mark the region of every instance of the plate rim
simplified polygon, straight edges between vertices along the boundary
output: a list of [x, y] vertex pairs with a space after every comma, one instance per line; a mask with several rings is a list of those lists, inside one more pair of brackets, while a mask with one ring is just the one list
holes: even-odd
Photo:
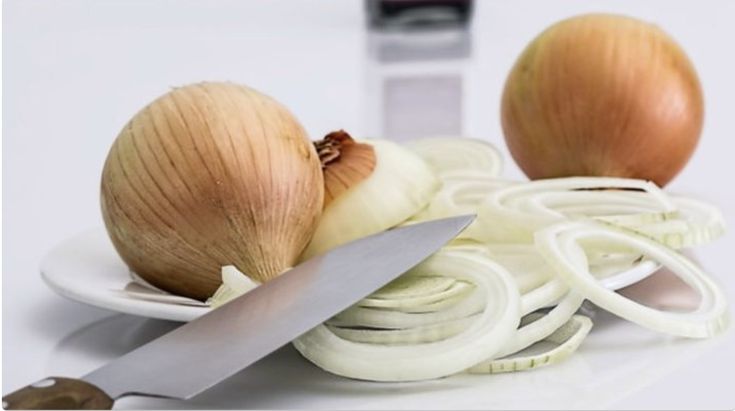
[[[120, 313], [149, 318], [182, 322], [188, 322], [208, 312], [211, 308], [181, 305], [131, 298], [115, 295], [112, 290], [86, 289], [78, 286], [79, 282], [71, 281], [63, 275], [54, 274], [55, 266], [59, 265], [61, 260], [69, 260], [68, 254], [71, 250], [79, 248], [79, 244], [92, 239], [106, 241], [106, 248], [111, 250], [116, 259], [115, 263], [128, 269], [115, 250], [104, 228], [98, 227], [80, 232], [57, 243], [41, 260], [40, 269], [41, 278], [48, 287], [57, 294], [65, 298], [92, 306]], [[90, 270], [97, 269], [90, 266]]]

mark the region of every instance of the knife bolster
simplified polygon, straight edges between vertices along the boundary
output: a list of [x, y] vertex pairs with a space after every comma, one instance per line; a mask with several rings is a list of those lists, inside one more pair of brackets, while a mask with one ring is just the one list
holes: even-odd
[[106, 393], [97, 387], [82, 380], [59, 377], [50, 377], [25, 387], [3, 397], [3, 409], [46, 409], [50, 410], [73, 409], [111, 409], [114, 402]]

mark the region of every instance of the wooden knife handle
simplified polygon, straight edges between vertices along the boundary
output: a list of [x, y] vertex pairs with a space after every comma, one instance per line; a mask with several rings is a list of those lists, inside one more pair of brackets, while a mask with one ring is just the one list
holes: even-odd
[[50, 377], [25, 387], [3, 397], [3, 409], [37, 409], [58, 410], [111, 409], [114, 402], [107, 394], [97, 387], [82, 380], [59, 377]]

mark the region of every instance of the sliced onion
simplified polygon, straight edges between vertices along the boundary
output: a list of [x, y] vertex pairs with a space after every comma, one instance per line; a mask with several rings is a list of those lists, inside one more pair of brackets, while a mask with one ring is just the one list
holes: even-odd
[[563, 361], [575, 352], [592, 328], [592, 321], [587, 317], [580, 315], [574, 315], [561, 327], [543, 340], [557, 345], [553, 348], [536, 354], [524, 355], [520, 353], [509, 357], [483, 362], [468, 369], [467, 372], [475, 374], [501, 373], [527, 370], [549, 365]]
[[652, 223], [664, 221], [676, 215], [676, 211], [660, 196], [664, 193], [654, 190], [658, 195], [653, 195], [648, 191], [580, 189], [573, 191], [543, 191], [512, 199], [510, 204], [518, 203], [523, 210], [554, 216], [560, 215], [572, 218], [588, 217], [597, 218], [603, 218], [611, 222], [622, 225]]
[[569, 289], [566, 283], [558, 279], [554, 278], [546, 282], [540, 286], [522, 295], [521, 302], [521, 314], [526, 315], [543, 308], [555, 305], [562, 297], [568, 293]]
[[374, 329], [328, 326], [333, 333], [341, 338], [354, 342], [358, 342], [375, 344], [398, 345], [415, 344], [433, 342], [443, 340], [458, 334], [468, 328], [474, 322], [478, 320], [479, 313], [472, 316], [445, 322], [403, 329]]
[[454, 305], [435, 312], [415, 313], [410, 313], [399, 311], [392, 311], [355, 306], [346, 310], [326, 322], [330, 325], [344, 327], [363, 327], [387, 329], [404, 329], [418, 327], [457, 320], [482, 312], [485, 306], [483, 291], [475, 290], [471, 294]]
[[714, 206], [701, 201], [679, 196], [671, 196], [672, 200], [678, 209], [675, 217], [666, 221], [654, 222], [642, 225], [630, 227], [635, 231], [673, 248], [677, 249], [694, 246], [710, 242], [724, 234], [726, 225], [722, 213]]
[[[477, 214], [480, 205], [489, 193], [500, 188], [513, 184], [509, 181], [496, 179], [482, 174], [478, 175], [476, 171], [449, 172], [446, 176], [441, 176], [442, 186], [431, 201], [428, 206], [408, 220], [408, 224], [417, 222], [468, 214]], [[473, 232], [476, 228], [474, 222], [456, 237], [460, 240], [474, 238]]]
[[584, 300], [582, 296], [573, 292], [569, 292], [547, 313], [540, 316], [533, 321], [527, 324], [523, 324], [517, 331], [513, 338], [505, 345], [498, 356], [505, 356], [519, 351], [547, 337], [569, 320], [581, 306]]
[[403, 275], [370, 295], [370, 298], [387, 299], [394, 299], [429, 296], [449, 289], [453, 285], [457, 283], [457, 279], [441, 276], [421, 276]]
[[414, 153], [394, 142], [383, 140], [363, 140], [374, 147], [376, 158], [376, 165], [371, 175], [336, 198], [325, 208], [311, 241], [302, 255], [303, 260], [350, 241], [386, 230], [399, 224], [414, 215], [428, 204], [440, 187], [441, 183], [426, 163]]
[[392, 310], [408, 313], [433, 313], [442, 311], [450, 308], [467, 298], [469, 294], [474, 287], [473, 285], [463, 284], [459, 292], [446, 298], [429, 303], [423, 304], [411, 304], [399, 305]]
[[569, 287], [562, 281], [556, 278], [554, 270], [532, 244], [490, 244], [484, 247], [491, 259], [497, 262], [507, 269], [516, 281], [521, 295], [521, 315], [527, 315], [539, 309], [555, 305], [569, 291]]
[[[480, 207], [476, 221], [478, 240], [489, 242], [533, 242], [533, 236], [536, 231], [551, 224], [573, 218], [601, 217], [599, 207], [605, 207], [605, 214], [617, 221], [624, 221], [622, 214], [633, 211], [631, 219], [639, 219], [646, 222], [651, 214], [659, 216], [676, 211], [676, 207], [659, 188], [650, 182], [632, 179], [597, 177], [571, 177], [534, 181], [524, 184], [513, 185], [491, 192]], [[578, 203], [573, 213], [569, 213], [568, 204], [558, 209], [552, 208], [566, 197], [573, 199], [572, 203]], [[611, 208], [611, 199], [619, 199], [617, 209]], [[654, 207], [659, 207], [657, 212], [650, 212]], [[642, 202], [640, 208], [631, 207]], [[556, 200], [546, 204], [550, 198]], [[591, 207], [586, 213], [584, 207]], [[614, 188], [619, 191], [609, 191]]]
[[455, 240], [448, 245], [447, 248], [453, 250], [482, 254], [488, 256], [505, 267], [513, 276], [519, 288], [520, 293], [523, 294], [538, 287], [546, 282], [553, 277], [553, 272], [543, 258], [536, 250], [534, 245], [530, 244], [487, 244], [481, 243], [471, 240]]
[[487, 184], [490, 188], [494, 189], [513, 184], [518, 184], [518, 181], [506, 179], [497, 176], [489, 175], [488, 173], [474, 169], [456, 169], [458, 170], [446, 171], [438, 175], [442, 181], [456, 182], [461, 181], [483, 184]]
[[592, 266], [591, 264], [589, 269], [593, 276], [598, 279], [601, 285], [607, 289], [618, 290], [641, 281], [658, 271], [662, 267], [657, 262], [649, 260], [640, 260], [628, 266], [624, 266], [613, 264]]
[[410, 142], [406, 145], [425, 160], [438, 175], [450, 172], [469, 170], [480, 172], [492, 177], [496, 177], [501, 174], [503, 162], [499, 151], [489, 142], [477, 139], [457, 137], [431, 137], [415, 140]]
[[405, 381], [438, 378], [462, 371], [484, 359], [493, 356], [514, 332], [520, 320], [519, 309], [520, 297], [509, 273], [501, 266], [491, 261], [469, 253], [439, 252], [418, 266], [415, 270], [427, 270], [472, 283], [481, 291], [485, 301], [485, 307], [474, 323], [461, 333], [444, 340], [422, 344], [394, 346], [387, 346], [352, 342], [339, 337], [322, 324], [295, 340], [294, 345], [299, 352], [318, 366], [332, 373], [358, 379], [381, 381]]
[[[435, 292], [421, 295], [406, 295], [387, 298], [383, 296], [378, 296], [372, 295], [358, 302], [358, 306], [380, 308], [388, 308], [397, 309], [407, 307], [424, 306], [452, 298], [458, 296], [463, 296], [467, 294], [472, 290], [473, 286], [467, 282], [461, 281], [454, 281], [450, 286], [443, 290], [439, 290]], [[417, 282], [422, 285], [420, 277], [414, 275], [409, 277], [416, 277]]]
[[411, 221], [422, 221], [459, 215], [476, 213], [480, 205], [489, 193], [502, 187], [508, 186], [510, 183], [506, 181], [489, 178], [477, 179], [468, 179], [453, 178], [449, 179], [442, 179], [442, 186], [427, 207], [412, 217]]
[[[698, 267], [685, 257], [673, 250], [657, 242], [633, 233], [589, 222], [563, 222], [544, 229], [536, 234], [536, 243], [542, 254], [557, 271], [558, 275], [575, 291], [599, 306], [621, 317], [653, 330], [679, 336], [695, 338], [703, 338], [713, 336], [725, 328], [728, 316], [726, 299], [721, 289]], [[670, 312], [657, 310], [640, 304], [604, 287], [589, 271], [586, 255], [581, 243], [593, 239], [595, 244], [622, 245], [636, 250], [651, 259], [659, 262], [669, 269], [700, 294], [701, 300], [699, 308], [691, 312]]]
[[525, 294], [532, 290], [536, 289], [550, 280], [554, 274], [552, 269], [535, 249], [534, 245], [518, 244], [492, 244], [487, 247], [490, 255], [494, 260], [498, 262], [511, 272], [516, 280], [521, 294]]

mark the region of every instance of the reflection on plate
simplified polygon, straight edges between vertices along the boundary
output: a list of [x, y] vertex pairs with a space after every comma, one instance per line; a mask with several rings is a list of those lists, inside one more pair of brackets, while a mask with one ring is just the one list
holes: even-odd
[[184, 322], [189, 321], [207, 312], [210, 308], [198, 301], [165, 293], [132, 276], [127, 267], [117, 254], [104, 229], [95, 229], [78, 235], [65, 241], [52, 250], [44, 259], [41, 265], [41, 273], [44, 280], [54, 291], [65, 297], [95, 306], [124, 313], [153, 318]]

